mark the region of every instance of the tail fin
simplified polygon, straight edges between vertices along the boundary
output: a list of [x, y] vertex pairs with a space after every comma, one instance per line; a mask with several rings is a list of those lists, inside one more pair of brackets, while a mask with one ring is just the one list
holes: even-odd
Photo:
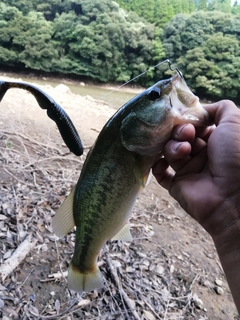
[[102, 276], [102, 275], [98, 267], [96, 265], [96, 270], [92, 272], [86, 273], [81, 273], [74, 265], [73, 267], [72, 262], [69, 267], [68, 274], [68, 283], [69, 289], [73, 290], [78, 292], [89, 291], [103, 287]]

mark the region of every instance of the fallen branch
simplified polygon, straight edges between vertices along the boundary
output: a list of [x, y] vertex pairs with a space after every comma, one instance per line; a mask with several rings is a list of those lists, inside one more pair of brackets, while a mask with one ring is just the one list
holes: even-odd
[[68, 273], [68, 271], [63, 271], [65, 272], [59, 272], [48, 275], [48, 278], [52, 278], [50, 279], [53, 280], [59, 279], [64, 277], [65, 278], [67, 277]]
[[11, 256], [11, 257], [6, 260], [0, 267], [0, 275], [2, 279], [3, 282], [7, 276], [11, 274], [11, 273], [25, 258], [29, 252], [33, 249], [37, 242], [37, 239], [34, 238], [33, 239], [31, 233], [19, 246], [14, 252]]
[[45, 144], [41, 142], [35, 140], [26, 135], [22, 134], [18, 132], [16, 133], [15, 131], [13, 132], [5, 130], [1, 131], [1, 132], [8, 135], [13, 135], [18, 136], [23, 139], [30, 141], [32, 143], [45, 148], [48, 149], [50, 149], [55, 150], [60, 156], [64, 155], [59, 151], [59, 148]]
[[27, 182], [19, 179], [9, 171], [5, 168], [3, 168], [4, 171], [19, 182], [20, 184], [25, 185], [31, 188], [32, 188], [32, 184], [25, 183]]
[[136, 311], [133, 306], [131, 301], [124, 290], [120, 284], [119, 278], [110, 260], [109, 256], [106, 256], [106, 262], [111, 275], [113, 281], [115, 285], [118, 289], [120, 294], [123, 298], [124, 301], [126, 305], [129, 309], [136, 320], [141, 320], [141, 319]]
[[[62, 153], [59, 149], [59, 148], [52, 146], [48, 144], [43, 143], [35, 140], [26, 135], [22, 134], [18, 132], [16, 133], [15, 131], [13, 132], [5, 130], [1, 131], [1, 133], [8, 135], [13, 135], [18, 136], [23, 139], [27, 140], [36, 145], [43, 147], [43, 148], [55, 150], [60, 156], [65, 156], [71, 154], [70, 150], [69, 152]], [[85, 145], [84, 150], [89, 149], [92, 147], [91, 144], [90, 146], [86, 146]], [[99, 133], [100, 131], [95, 130]], [[64, 143], [63, 146], [65, 146]], [[93, 128], [92, 130], [94, 130]]]

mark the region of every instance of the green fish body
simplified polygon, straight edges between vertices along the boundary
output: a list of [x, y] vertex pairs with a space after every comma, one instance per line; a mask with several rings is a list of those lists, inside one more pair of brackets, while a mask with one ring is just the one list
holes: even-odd
[[131, 100], [118, 110], [106, 124], [100, 133], [95, 143], [91, 149], [84, 164], [77, 184], [56, 214], [53, 220], [53, 229], [56, 235], [60, 237], [67, 233], [76, 225], [76, 235], [74, 255], [70, 264], [68, 279], [69, 288], [79, 292], [91, 290], [102, 287], [102, 278], [97, 265], [97, 259], [100, 251], [107, 240], [112, 239], [131, 240], [131, 236], [128, 222], [133, 206], [140, 191], [147, 183], [153, 165], [162, 155], [163, 148], [170, 135], [174, 126], [181, 123], [191, 123], [197, 126], [205, 126], [210, 124], [210, 117], [200, 104], [198, 99], [190, 90], [181, 76], [177, 73], [172, 78], [160, 81]]

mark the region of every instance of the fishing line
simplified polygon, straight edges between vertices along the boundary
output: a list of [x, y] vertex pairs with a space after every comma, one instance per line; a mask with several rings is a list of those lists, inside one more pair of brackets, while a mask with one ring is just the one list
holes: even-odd
[[162, 61], [155, 65], [151, 67], [137, 76], [136, 76], [120, 86], [117, 88], [120, 88], [133, 81], [140, 77], [146, 73], [162, 64], [167, 62], [169, 64], [169, 68], [172, 70], [170, 67], [171, 65], [171, 63], [169, 59], [165, 59], [167, 60]]
[[99, 97], [99, 99], [102, 99], [106, 97], [112, 93], [116, 91], [117, 91], [123, 87], [128, 84], [145, 74], [151, 70], [156, 68], [162, 64], [167, 63], [168, 63], [169, 69], [172, 71], [177, 71], [181, 77], [183, 77], [181, 71], [177, 68], [172, 68], [171, 60], [167, 59], [165, 60], [164, 60], [151, 67], [145, 71], [138, 75], [121, 85], [113, 89], [107, 93]]

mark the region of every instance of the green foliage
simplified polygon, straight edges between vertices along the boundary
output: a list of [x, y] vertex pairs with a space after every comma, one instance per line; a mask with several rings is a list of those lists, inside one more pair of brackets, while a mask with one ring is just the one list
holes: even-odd
[[120, 6], [128, 11], [133, 11], [148, 21], [155, 24], [158, 27], [163, 27], [175, 14], [182, 13], [190, 13], [195, 11], [195, 5], [194, 0], [170, 0], [172, 1], [164, 0], [150, 0], [147, 2], [144, 0], [117, 0]]
[[78, 74], [102, 81], [126, 81], [138, 74], [148, 67], [151, 63], [152, 59], [151, 52], [154, 27], [142, 20], [134, 14], [126, 14], [116, 3], [109, 1], [90, 1], [85, 0], [81, 1], [81, 14], [79, 17], [72, 11], [55, 16], [54, 25], [54, 34], [53, 38], [58, 45], [60, 59], [54, 63], [54, 69], [64, 72], [68, 71], [75, 74]]
[[[163, 43], [167, 56], [170, 55], [173, 61], [175, 61], [183, 73], [189, 85], [198, 95], [213, 98], [230, 98], [237, 101], [240, 97], [239, 87], [240, 75], [240, 68], [239, 59], [240, 53], [239, 20], [236, 16], [218, 12], [213, 12], [214, 14], [210, 15], [206, 12], [201, 12], [186, 16], [175, 16], [165, 28], [165, 38]], [[182, 24], [178, 23], [182, 18]]]
[[[120, 8], [118, 4], [109, 0], [97, 1], [78, 0], [64, 1], [57, 0], [51, 1], [33, 0], [39, 12], [28, 11], [23, 13], [16, 8], [1, 3], [0, 26], [1, 24], [0, 46], [5, 49], [1, 51], [0, 64], [21, 66], [35, 70], [54, 71], [80, 75], [103, 81], [126, 81], [147, 69], [152, 64], [152, 47], [158, 48], [153, 43], [154, 26], [141, 19], [134, 13], [127, 13]], [[155, 57], [160, 50], [155, 49]], [[148, 81], [145, 76], [141, 81]], [[53, 21], [45, 20], [53, 17]], [[8, 50], [13, 51], [10, 55]]]
[[1, 24], [0, 44], [1, 48], [0, 63], [18, 66], [23, 66], [38, 70], [51, 71], [51, 60], [57, 57], [57, 53], [51, 41], [52, 33], [52, 23], [46, 21], [40, 13], [30, 12], [26, 15], [24, 15], [17, 9], [13, 7], [8, 7], [1, 3], [0, 8], [0, 26]]
[[[240, 6], [237, 1], [231, 7], [231, 0], [148, 0], [119, 0], [115, 2], [111, 0], [17, 0], [1, 0], [0, 5], [0, 65], [50, 72], [59, 72], [87, 77], [102, 82], [125, 82], [137, 76], [164, 59], [168, 58], [181, 69], [190, 86], [198, 95], [216, 98], [226, 98], [239, 99], [240, 49]], [[139, 77], [138, 82], [146, 86], [162, 78], [164, 74], [170, 75], [166, 64]]]

